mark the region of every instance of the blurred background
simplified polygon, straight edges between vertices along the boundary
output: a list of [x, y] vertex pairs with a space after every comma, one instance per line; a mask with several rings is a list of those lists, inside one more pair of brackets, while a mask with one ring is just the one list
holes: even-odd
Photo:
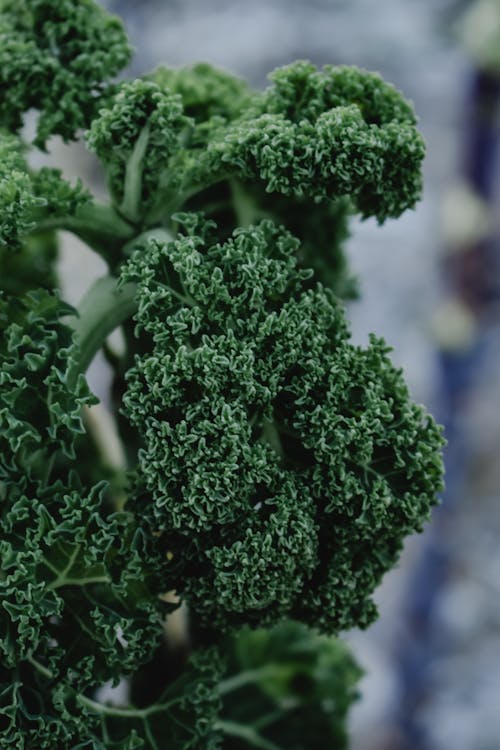
[[[175, 0], [108, 0], [107, 7], [124, 19], [136, 51], [130, 74], [138, 75], [162, 63], [174, 66], [205, 60], [243, 76], [258, 88], [266, 85], [266, 72], [300, 57], [318, 64], [352, 64], [378, 71], [413, 100], [427, 144], [423, 199], [416, 210], [380, 227], [373, 221], [353, 222], [347, 248], [353, 270], [359, 276], [362, 298], [349, 307], [355, 341], [365, 343], [370, 330], [384, 336], [394, 348], [394, 359], [404, 369], [415, 399], [425, 403], [447, 429], [447, 488], [443, 503], [423, 536], [410, 540], [398, 568], [387, 577], [377, 595], [382, 617], [368, 632], [345, 634], [366, 674], [361, 683], [361, 698], [351, 715], [351, 750], [498, 750], [500, 746], [500, 460], [500, 217], [500, 159], [496, 159], [500, 134], [500, 0], [386, 0], [382, 4], [367, 0]], [[68, 242], [62, 262], [62, 274], [74, 279], [72, 244]], [[103, 271], [91, 262], [77, 274], [84, 288], [86, 275], [99, 275]], [[69, 300], [77, 303], [81, 290], [68, 287]], [[92, 385], [98, 393], [100, 373], [97, 365]]]

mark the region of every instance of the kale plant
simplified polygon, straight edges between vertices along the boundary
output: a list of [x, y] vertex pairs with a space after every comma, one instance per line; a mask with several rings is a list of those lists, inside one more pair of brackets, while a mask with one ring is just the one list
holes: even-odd
[[[381, 223], [414, 206], [420, 194], [423, 145], [410, 104], [376, 74], [349, 67], [316, 67], [304, 61], [275, 70], [265, 91], [252, 91], [244, 82], [205, 63], [182, 69], [161, 68], [136, 80], [113, 81], [129, 60], [130, 48], [121, 23], [90, 0], [0, 0], [0, 402], [0, 747], [31, 750], [290, 749], [345, 747], [345, 715], [355, 695], [359, 670], [336, 635], [347, 628], [368, 626], [377, 615], [371, 596], [385, 572], [396, 564], [405, 536], [422, 528], [442, 487], [441, 432], [424, 408], [412, 402], [401, 372], [390, 362], [388, 345], [374, 335], [364, 349], [351, 343], [345, 307], [357, 291], [342, 248], [350, 216], [374, 217]], [[63, 301], [57, 278], [57, 230], [72, 231], [105, 260], [109, 272], [86, 292], [78, 311]], [[102, 165], [110, 199], [100, 204], [80, 181], [70, 185], [59, 170], [31, 167], [32, 151], [50, 149], [55, 135], [67, 142], [83, 138]], [[102, 425], [95, 418], [85, 372], [98, 351], [103, 349], [113, 373], [108, 407], [127, 465], [107, 462]], [[23, 128], [27, 110], [37, 110], [34, 142], [27, 142]], [[108, 335], [120, 327], [125, 350], [113, 351]], [[109, 688], [121, 684], [123, 698], [115, 700]]]

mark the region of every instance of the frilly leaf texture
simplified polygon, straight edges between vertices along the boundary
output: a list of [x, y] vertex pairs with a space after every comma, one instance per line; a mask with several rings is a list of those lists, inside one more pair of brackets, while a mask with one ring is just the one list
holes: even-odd
[[139, 453], [134, 508], [171, 557], [171, 586], [179, 587], [199, 619], [222, 630], [244, 624], [267, 625], [289, 615], [328, 632], [371, 623], [376, 612], [369, 596], [385, 571], [394, 565], [404, 537], [422, 526], [442, 486], [441, 431], [424, 409], [412, 402], [400, 371], [389, 362], [387, 345], [373, 336], [366, 350], [351, 344], [342, 306], [329, 291], [311, 281], [309, 272], [297, 268], [295, 238], [269, 221], [240, 231], [222, 245], [194, 233], [192, 217], [179, 216], [192, 233], [171, 243], [154, 242], [138, 249], [123, 272], [125, 280], [137, 282], [137, 330], [148, 337], [152, 351], [137, 358], [135, 367], [128, 372], [128, 390], [124, 398], [125, 413], [142, 436], [143, 446]]

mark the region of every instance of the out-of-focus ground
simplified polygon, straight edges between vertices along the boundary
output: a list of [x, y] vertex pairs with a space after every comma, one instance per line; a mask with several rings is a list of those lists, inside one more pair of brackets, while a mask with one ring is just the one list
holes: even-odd
[[[353, 268], [361, 279], [362, 299], [349, 307], [355, 341], [364, 342], [372, 330], [394, 345], [394, 358], [404, 369], [415, 398], [439, 413], [436, 325], [443, 302], [439, 263], [443, 245], [441, 214], [444, 198], [457, 175], [464, 124], [464, 97], [470, 62], [451, 32], [452, 0], [386, 0], [382, 4], [367, 0], [253, 0], [252, 4], [237, 0], [168, 0], [158, 1], [108, 0], [107, 6], [124, 17], [137, 53], [131, 71], [137, 75], [161, 63], [177, 66], [204, 59], [248, 78], [255, 86], [264, 86], [267, 71], [298, 58], [307, 58], [316, 63], [354, 64], [378, 71], [413, 100], [427, 144], [424, 198], [416, 210], [379, 228], [373, 221], [353, 225], [348, 250]], [[500, 395], [500, 329], [492, 327], [480, 377], [460, 419], [467, 446], [468, 468], [460, 490], [461, 501], [446, 523], [446, 542], [450, 558], [447, 583], [440, 593], [434, 620], [438, 648], [426, 674], [426, 696], [417, 718], [427, 729], [432, 750], [498, 750], [500, 744], [500, 464], [498, 460]], [[401, 608], [423, 549], [422, 537], [410, 540], [398, 569], [389, 574], [377, 595], [382, 617], [368, 632], [346, 635], [367, 675], [361, 683], [362, 697], [351, 716], [351, 750], [391, 750], [396, 747], [391, 719], [402, 699], [394, 650], [403, 629]], [[61, 266], [70, 299], [76, 303], [87, 281], [105, 271], [88, 255], [75, 274], [74, 241], [68, 241]], [[92, 386], [101, 395], [101, 368], [93, 369]], [[444, 334], [456, 323], [446, 318]]]

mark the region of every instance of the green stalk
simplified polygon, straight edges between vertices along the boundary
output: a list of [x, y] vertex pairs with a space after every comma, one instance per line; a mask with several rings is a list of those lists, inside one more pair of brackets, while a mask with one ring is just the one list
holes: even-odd
[[[86, 371], [96, 353], [104, 344], [108, 336], [119, 326], [134, 315], [137, 309], [136, 296], [136, 285], [132, 283], [121, 285], [115, 277], [108, 275], [97, 280], [90, 288], [82, 299], [77, 311], [77, 316], [69, 319], [68, 324], [74, 331], [79, 353], [77, 358], [70, 370], [68, 377], [70, 383], [74, 384], [79, 374]], [[161, 226], [147, 231], [132, 240], [126, 245], [122, 247], [122, 253], [126, 256], [127, 252], [132, 250], [135, 245], [144, 244], [150, 239], [156, 239], [163, 242], [167, 242], [173, 239], [173, 235]], [[172, 290], [173, 295], [182, 296]], [[183, 299], [184, 304], [190, 302]]]
[[214, 728], [220, 730], [226, 735], [240, 739], [252, 746], [261, 750], [283, 750], [279, 746], [263, 737], [252, 727], [232, 721], [220, 720], [215, 723]]
[[247, 669], [221, 681], [217, 688], [218, 695], [222, 696], [237, 690], [250, 684], [254, 684], [263, 681], [276, 674], [277, 671], [275, 665], [267, 665], [256, 669]]
[[248, 227], [255, 222], [258, 217], [259, 212], [258, 207], [254, 199], [250, 197], [241, 182], [232, 178], [229, 182], [233, 201], [233, 205], [237, 220], [238, 226], [243, 227]]
[[156, 713], [161, 713], [180, 702], [179, 698], [160, 704], [154, 704], [146, 708], [142, 709], [131, 707], [118, 707], [99, 703], [81, 694], [77, 694], [76, 701], [91, 711], [105, 716], [116, 717], [120, 717], [132, 719], [144, 719]]
[[123, 200], [119, 208], [121, 214], [127, 219], [133, 222], [137, 222], [140, 215], [140, 208], [142, 192], [143, 164], [149, 140], [149, 136], [150, 130], [147, 124], [142, 130], [136, 142], [131, 156], [127, 163], [125, 176]]
[[136, 285], [131, 283], [119, 287], [117, 279], [111, 276], [106, 276], [97, 280], [84, 296], [78, 309], [78, 317], [71, 318], [68, 323], [75, 333], [79, 351], [78, 356], [68, 374], [68, 380], [71, 386], [75, 383], [79, 374], [86, 371], [96, 353], [102, 346], [107, 338], [116, 328], [133, 315], [137, 308], [135, 299]]
[[35, 232], [49, 230], [63, 230], [70, 231], [84, 241], [92, 249], [100, 255], [112, 268], [118, 263], [121, 257], [121, 249], [124, 243], [130, 240], [134, 234], [134, 228], [118, 214], [112, 206], [95, 203], [79, 207], [74, 216], [39, 218]]

